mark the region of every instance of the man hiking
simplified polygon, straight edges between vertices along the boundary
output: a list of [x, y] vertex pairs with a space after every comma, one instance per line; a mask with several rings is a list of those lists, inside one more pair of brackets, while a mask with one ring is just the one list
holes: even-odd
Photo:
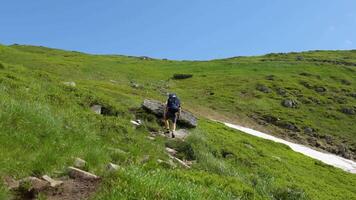
[[171, 130], [172, 138], [176, 137], [175, 136], [174, 133], [176, 129], [176, 123], [181, 113], [181, 107], [179, 98], [173, 93], [172, 93], [168, 95], [168, 98], [165, 105], [164, 114], [165, 127], [166, 127], [168, 134], [170, 131], [169, 120], [173, 121], [172, 122], [172, 132]]

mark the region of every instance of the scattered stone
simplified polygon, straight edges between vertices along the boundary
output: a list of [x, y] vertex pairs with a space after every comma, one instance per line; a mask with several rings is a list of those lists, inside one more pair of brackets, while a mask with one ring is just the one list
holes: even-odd
[[108, 172], [116, 172], [119, 168], [119, 166], [115, 164], [111, 163], [109, 163], [106, 168]]
[[76, 86], [76, 83], [74, 82], [63, 82], [63, 84], [67, 86], [74, 87]]
[[277, 90], [277, 94], [283, 96], [284, 96], [288, 93], [287, 92], [286, 90], [282, 88], [278, 88]]
[[275, 80], [275, 76], [273, 75], [270, 75], [266, 76], [267, 81], [268, 80], [272, 80], [271, 81]]
[[295, 100], [288, 99], [284, 99], [281, 104], [285, 107], [290, 108], [295, 108], [299, 105], [298, 104]]
[[15, 190], [19, 188], [20, 184], [20, 182], [9, 176], [5, 176], [4, 178], [4, 182], [8, 189], [11, 190]]
[[342, 114], [343, 113], [349, 115], [355, 115], [356, 114], [355, 109], [351, 108], [345, 108], [347, 107], [341, 109]]
[[296, 56], [296, 61], [303, 61], [304, 59], [304, 57], [302, 56]]
[[137, 88], [135, 89], [140, 88], [141, 88], [141, 85], [137, 83], [134, 81], [130, 81], [130, 84], [132, 88]]
[[254, 149], [254, 147], [250, 144], [244, 143], [245, 147], [246, 147], [250, 149]]
[[[143, 108], [159, 117], [163, 117], [164, 109], [164, 104], [158, 101], [154, 100], [151, 100], [145, 99], [142, 105]], [[178, 120], [178, 123], [185, 125], [189, 127], [193, 127], [193, 128], [197, 126], [197, 118], [191, 113], [187, 111], [183, 110], [182, 110], [181, 114]]]
[[312, 134], [314, 132], [313, 128], [309, 127], [304, 127], [304, 132], [307, 134]]
[[152, 141], [156, 140], [155, 139], [155, 138], [151, 136], [147, 136], [147, 140], [148, 139]]
[[28, 177], [21, 180], [20, 180], [19, 184], [19, 188], [26, 189], [24, 190], [31, 191], [41, 191], [45, 189], [50, 185], [45, 181], [35, 177]]
[[175, 138], [182, 139], [182, 140], [186, 138], [189, 134], [188, 130], [184, 129], [179, 129], [181, 130], [178, 130], [174, 132]]
[[86, 161], [80, 158], [75, 158], [74, 165], [74, 167], [81, 169], [84, 169], [87, 164]]
[[277, 161], [281, 162], [282, 160], [280, 157], [276, 156], [272, 156], [272, 158], [273, 158]]
[[329, 135], [325, 135], [325, 138], [324, 136], [326, 143], [331, 144], [333, 144], [333, 137]]
[[342, 79], [341, 82], [342, 84], [347, 85], [351, 85], [351, 82], [345, 79]]
[[325, 92], [328, 90], [326, 88], [322, 86], [317, 86], [319, 87], [315, 87], [315, 91], [320, 93]]
[[280, 120], [279, 118], [271, 115], [264, 115], [263, 118], [263, 120], [269, 123], [275, 123]]
[[176, 161], [180, 164], [186, 168], [190, 168], [190, 167], [187, 163], [183, 161], [178, 158], [171, 155], [168, 156], [171, 158], [171, 159]]
[[92, 105], [91, 108], [91, 110], [97, 114], [101, 114], [102, 110], [102, 106], [100, 105]]
[[46, 175], [42, 176], [42, 179], [46, 181], [50, 184], [51, 187], [55, 188], [63, 184], [63, 181], [55, 180], [48, 176], [49, 175]]
[[311, 84], [305, 81], [300, 81], [300, 84], [309, 89], [312, 89], [313, 87]]
[[223, 158], [230, 158], [234, 157], [234, 154], [231, 152], [227, 150], [222, 150], [221, 154]]
[[69, 176], [72, 178], [77, 179], [75, 178], [82, 179], [91, 180], [95, 180], [99, 179], [99, 177], [93, 174], [82, 170], [74, 167], [70, 167], [68, 168], [69, 174]]
[[150, 156], [148, 155], [144, 155], [142, 159], [140, 161], [141, 164], [146, 163], [150, 160]]
[[308, 76], [306, 77], [313, 76], [312, 74], [306, 72], [302, 72], [298, 75], [304, 76]]
[[142, 121], [140, 120], [132, 120], [130, 121], [133, 125], [138, 126], [142, 125]]
[[265, 93], [269, 93], [272, 92], [271, 89], [270, 90], [267, 86], [260, 84], [259, 83], [256, 87], [256, 89], [260, 91]]
[[175, 156], [177, 153], [178, 152], [174, 149], [168, 147], [164, 148], [166, 149], [167, 153], [173, 156]]
[[356, 91], [355, 93], [352, 93], [346, 94], [351, 97], [356, 98]]
[[174, 74], [173, 77], [173, 79], [186, 79], [191, 78], [194, 76], [191, 74]]

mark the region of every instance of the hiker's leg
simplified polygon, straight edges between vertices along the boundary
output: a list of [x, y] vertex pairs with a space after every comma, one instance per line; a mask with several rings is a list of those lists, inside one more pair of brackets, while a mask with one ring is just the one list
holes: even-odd
[[165, 127], [168, 131], [169, 129], [169, 123], [168, 119], [166, 119], [164, 120], [165, 124]]
[[173, 125], [172, 130], [175, 131], [176, 129], [176, 123], [173, 123]]
[[168, 114], [166, 111], [164, 114], [164, 119], [165, 127], [168, 131], [169, 129], [169, 125]]
[[175, 113], [173, 121], [173, 125], [172, 130], [175, 131], [176, 129], [176, 125], [178, 117], [178, 113]]

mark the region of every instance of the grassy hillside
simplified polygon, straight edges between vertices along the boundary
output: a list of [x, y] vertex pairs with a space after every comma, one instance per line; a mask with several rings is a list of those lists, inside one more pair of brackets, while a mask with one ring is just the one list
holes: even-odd
[[[311, 199], [356, 199], [356, 176], [323, 164], [292, 151], [285, 146], [246, 135], [210, 121], [206, 118], [223, 119], [256, 127], [277, 135], [351, 158], [356, 159], [356, 142], [355, 119], [356, 99], [355, 73], [356, 51], [333, 51], [275, 54], [258, 57], [241, 57], [209, 61], [175, 61], [123, 56], [101, 56], [37, 47], [16, 45], [12, 46], [0, 46], [0, 94], [0, 176], [12, 176], [19, 178], [27, 176], [48, 174], [59, 177], [77, 156], [89, 161], [88, 170], [103, 177], [103, 182], [94, 199]], [[184, 107], [200, 116], [199, 125], [184, 142], [159, 138], [153, 141], [147, 139], [150, 130], [160, 129], [160, 123], [152, 116], [144, 114], [138, 109], [144, 98], [163, 100], [168, 91], [174, 91], [181, 97]], [[157, 163], [157, 159], [169, 160], [163, 149], [167, 145], [182, 149], [180, 156], [196, 160], [193, 169], [173, 168]], [[107, 109], [106, 115], [96, 115], [88, 108], [98, 102]], [[122, 166], [116, 174], [107, 174], [104, 169], [108, 162], [113, 162]], [[129, 121], [137, 117], [144, 120], [144, 126], [136, 130]], [[10, 194], [4, 186], [0, 186], [0, 199], [8, 199]], [[172, 79], [173, 74], [193, 74], [191, 78], [180, 80]], [[292, 108], [282, 106], [284, 100], [291, 100]], [[62, 82], [75, 81], [76, 87], [67, 86]]]

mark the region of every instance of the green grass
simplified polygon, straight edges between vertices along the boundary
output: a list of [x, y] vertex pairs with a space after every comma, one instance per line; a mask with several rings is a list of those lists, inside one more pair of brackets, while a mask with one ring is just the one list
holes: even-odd
[[[303, 131], [305, 126], [315, 129], [314, 135], [324, 149], [336, 152], [341, 144], [347, 148], [346, 152], [356, 159], [355, 115], [347, 115], [339, 111], [343, 107], [351, 108], [355, 106], [355, 67], [350, 64], [356, 62], [356, 51], [321, 51], [285, 54], [274, 54], [258, 57], [244, 57], [207, 61], [184, 61], [144, 60], [134, 57], [94, 55], [38, 47], [18, 46], [0, 46], [0, 176], [8, 175], [20, 178], [30, 175], [44, 175], [60, 176], [77, 156], [88, 161], [88, 170], [103, 177], [103, 183], [94, 199], [293, 199], [356, 199], [356, 175], [347, 173], [294, 152], [283, 145], [249, 136], [208, 120], [206, 116], [219, 116], [230, 117], [232, 121], [242, 119], [252, 125], [262, 123], [265, 116], [280, 117], [278, 124], [266, 123], [262, 128], [305, 144], [311, 136]], [[200, 115], [199, 125], [184, 142], [174, 141], [159, 138], [154, 141], [148, 140], [149, 130], [160, 129], [160, 123], [153, 116], [138, 110], [144, 98], [163, 100], [168, 91], [174, 91], [181, 97], [184, 107]], [[179, 157], [197, 160], [192, 169], [168, 168], [157, 163], [157, 159], [169, 160], [163, 149], [167, 144], [180, 150]], [[106, 116], [93, 114], [89, 107], [97, 102], [109, 110]], [[110, 161], [122, 166], [116, 174], [106, 174], [105, 167]], [[286, 98], [298, 101], [298, 108], [286, 108], [281, 106], [281, 101]], [[301, 131], [296, 134], [275, 125], [291, 123]], [[144, 126], [136, 129], [128, 122], [136, 117], [144, 120]], [[193, 74], [192, 78], [172, 81], [173, 74]], [[10, 194], [0, 182], [0, 199], [7, 199]], [[256, 89], [258, 84], [268, 87], [271, 92], [267, 94]], [[321, 86], [327, 88], [326, 92], [319, 93], [313, 88]], [[68, 81], [75, 81], [76, 87], [63, 85]], [[278, 89], [284, 89], [287, 93], [283, 96], [278, 94]], [[327, 142], [324, 136], [331, 136], [332, 142]], [[148, 162], [141, 161], [149, 155]], [[131, 87], [136, 82], [140, 87]]]

